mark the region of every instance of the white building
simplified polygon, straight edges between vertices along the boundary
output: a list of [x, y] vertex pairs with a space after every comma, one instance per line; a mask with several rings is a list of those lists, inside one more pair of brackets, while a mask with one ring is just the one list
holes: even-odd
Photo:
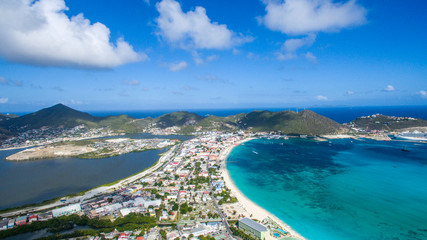
[[68, 206], [52, 210], [52, 214], [54, 217], [58, 217], [66, 215], [70, 215], [78, 212], [81, 211], [81, 207], [80, 204], [71, 204], [73, 205], [68, 205]]

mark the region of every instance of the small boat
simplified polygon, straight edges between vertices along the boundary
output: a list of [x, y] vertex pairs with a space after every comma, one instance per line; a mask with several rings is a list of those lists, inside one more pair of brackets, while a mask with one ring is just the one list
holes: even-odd
[[410, 152], [410, 151], [407, 147], [403, 147], [401, 150], [401, 151], [406, 152]]
[[259, 154], [259, 153], [255, 151], [251, 151], [255, 154]]

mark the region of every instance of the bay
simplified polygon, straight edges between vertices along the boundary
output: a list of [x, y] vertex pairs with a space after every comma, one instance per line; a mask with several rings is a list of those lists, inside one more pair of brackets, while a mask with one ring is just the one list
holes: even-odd
[[[228, 157], [227, 167], [235, 184], [246, 196], [278, 217], [308, 239], [427, 239], [427, 169], [427, 145], [420, 143], [374, 141], [365, 139], [359, 140], [344, 139], [322, 142], [301, 139], [279, 140], [257, 139], [235, 148]], [[401, 151], [402, 147], [411, 151], [409, 152]]]

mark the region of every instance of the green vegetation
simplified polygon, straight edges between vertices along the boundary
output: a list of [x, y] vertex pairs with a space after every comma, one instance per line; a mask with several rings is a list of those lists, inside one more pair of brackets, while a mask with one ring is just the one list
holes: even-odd
[[198, 236], [198, 239], [201, 240], [215, 240], [215, 238], [209, 235], [205, 236], [201, 235], [203, 236]]
[[181, 214], [185, 214], [189, 212], [193, 211], [193, 208], [189, 206], [187, 202], [183, 203], [182, 203], [180, 207], [180, 212]]
[[232, 131], [245, 130], [257, 132], [262, 131], [279, 131], [285, 134], [300, 134], [315, 135], [339, 133], [348, 131], [348, 129], [336, 122], [330, 119], [308, 110], [303, 111], [298, 113], [291, 111], [272, 112], [268, 111], [254, 111], [247, 114], [243, 113], [226, 117], [219, 117], [215, 116], [203, 117], [193, 113], [182, 111], [169, 113], [156, 118], [135, 119], [126, 115], [103, 117], [95, 117], [87, 113], [77, 111], [61, 104], [52, 107], [44, 109], [34, 113], [6, 120], [0, 122], [0, 137], [4, 138], [16, 132], [18, 128], [35, 129], [45, 126], [52, 127], [63, 127], [68, 128], [83, 124], [89, 128], [102, 127], [110, 129], [117, 132], [130, 133], [138, 133], [151, 126], [155, 126], [160, 128], [164, 128], [176, 126], [181, 128], [181, 133], [185, 134], [189, 134], [197, 130], [206, 131], [216, 130], [217, 131]]
[[416, 119], [412, 120], [407, 118], [406, 119], [387, 116], [379, 114], [374, 117], [360, 117], [352, 121], [350, 124], [354, 124], [355, 127], [366, 130], [383, 130], [390, 131], [408, 128], [417, 127], [427, 127], [427, 121], [422, 119]]
[[221, 191], [223, 192], [213, 195], [216, 197], [220, 196], [223, 199], [219, 200], [218, 204], [223, 205], [221, 204], [228, 203], [233, 203], [237, 202], [237, 198], [235, 197], [231, 197], [230, 195], [231, 191], [228, 189], [225, 191]]
[[[117, 218], [114, 222], [108, 221], [110, 220], [90, 219], [85, 216], [81, 217], [75, 214], [51, 219], [47, 221], [41, 221], [26, 225], [19, 226], [14, 228], [3, 231], [0, 231], [0, 238], [4, 238], [24, 233], [32, 232], [45, 229], [52, 233], [57, 233], [66, 230], [73, 229], [74, 225], [85, 226], [91, 227], [90, 235], [96, 235], [102, 232], [110, 232], [116, 229], [120, 231], [143, 229], [149, 229], [157, 225], [155, 218], [141, 214], [132, 213], [122, 218]], [[88, 230], [81, 230], [74, 234], [87, 234]]]
[[178, 111], [180, 112], [174, 112], [166, 114], [163, 115], [155, 119], [156, 122], [158, 127], [163, 128], [171, 127], [176, 126], [184, 126], [195, 125], [201, 121], [204, 117], [197, 115], [198, 114], [182, 111]]
[[239, 229], [235, 226], [230, 226], [231, 232], [232, 230], [233, 235], [240, 237], [240, 239], [247, 240], [255, 240], [257, 239], [253, 237], [242, 230]]

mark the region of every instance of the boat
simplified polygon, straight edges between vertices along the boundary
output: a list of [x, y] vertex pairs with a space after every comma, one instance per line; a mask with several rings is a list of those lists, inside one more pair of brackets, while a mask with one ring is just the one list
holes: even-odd
[[427, 141], [427, 133], [415, 131], [413, 132], [404, 132], [399, 134], [395, 136], [397, 140], [398, 139], [408, 140], [417, 141]]
[[408, 146], [404, 146], [401, 150], [401, 151], [406, 152], [410, 152], [410, 150], [406, 147]]

